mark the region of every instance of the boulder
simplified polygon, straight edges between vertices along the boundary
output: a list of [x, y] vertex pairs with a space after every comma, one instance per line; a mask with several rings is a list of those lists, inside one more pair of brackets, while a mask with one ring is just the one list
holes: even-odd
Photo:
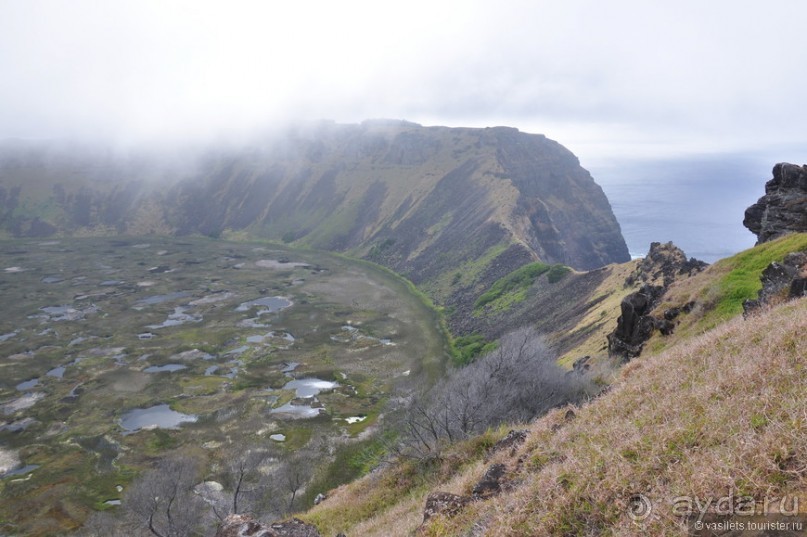
[[743, 225], [758, 237], [757, 244], [763, 243], [793, 232], [807, 232], [807, 165], [802, 166], [786, 163], [780, 163], [773, 166], [773, 178], [766, 183], [764, 196], [746, 210]]
[[587, 355], [582, 357], [578, 359], [573, 363], [573, 367], [572, 372], [580, 375], [584, 375], [586, 373], [590, 370], [591, 365], [588, 363], [591, 357]]
[[505, 478], [508, 470], [504, 464], [493, 464], [488, 468], [480, 481], [472, 488], [472, 494], [475, 499], [484, 499], [497, 494], [501, 492], [505, 485]]
[[510, 449], [511, 451], [511, 457], [517, 447], [525, 442], [527, 437], [528, 431], [526, 430], [510, 430], [505, 437], [495, 443], [490, 450], [487, 456], [489, 459], [493, 454], [503, 450]]
[[617, 327], [608, 337], [608, 349], [610, 354], [621, 356], [627, 359], [635, 357], [641, 353], [644, 343], [652, 334], [656, 326], [656, 320], [648, 315], [658, 299], [663, 293], [664, 287], [646, 284], [638, 291], [628, 295], [620, 302], [621, 314], [617, 321]]
[[450, 517], [458, 514], [467, 505], [474, 500], [468, 496], [463, 496], [445, 492], [436, 492], [431, 494], [427, 497], [423, 519], [424, 523], [435, 516], [442, 515]]

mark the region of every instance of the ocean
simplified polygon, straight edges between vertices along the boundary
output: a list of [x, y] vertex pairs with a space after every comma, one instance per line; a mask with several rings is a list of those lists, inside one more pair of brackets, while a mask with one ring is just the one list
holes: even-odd
[[625, 159], [600, 162], [586, 167], [608, 197], [632, 256], [639, 257], [646, 255], [651, 242], [672, 242], [684, 250], [688, 257], [694, 257], [710, 263], [753, 246], [757, 238], [742, 225], [745, 209], [764, 195], [764, 183], [772, 178], [771, 170], [775, 162], [768, 159], [733, 155], [662, 160], [633, 160]]

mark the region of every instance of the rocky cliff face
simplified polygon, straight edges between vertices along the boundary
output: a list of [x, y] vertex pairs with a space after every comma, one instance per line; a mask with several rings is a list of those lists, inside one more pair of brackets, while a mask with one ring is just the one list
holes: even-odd
[[[443, 303], [456, 292], [447, 283], [456, 270], [474, 279], [473, 288], [480, 289], [525, 263], [538, 260], [586, 270], [629, 259], [628, 251], [605, 194], [570, 151], [543, 136], [526, 134], [510, 128], [475, 129], [431, 127], [396, 121], [374, 121], [357, 125], [317, 124], [289, 129], [268, 139], [235, 149], [207, 149], [184, 154], [181, 159], [147, 152], [125, 156], [84, 152], [69, 148], [19, 144], [0, 147], [0, 229], [13, 236], [103, 233], [141, 234], [202, 234], [214, 236], [235, 232], [316, 248], [346, 252], [388, 266], [426, 288]], [[461, 297], [458, 302], [475, 300], [476, 296]]]
[[657, 328], [663, 335], [669, 335], [675, 329], [674, 321], [681, 311], [687, 312], [692, 308], [692, 304], [685, 305], [681, 308], [673, 308], [663, 311], [663, 317], [654, 317], [650, 314], [671, 284], [678, 280], [690, 277], [704, 270], [708, 264], [694, 258], [687, 258], [683, 251], [670, 242], [665, 244], [655, 242], [650, 245], [649, 253], [626, 280], [625, 285], [641, 284], [641, 289], [626, 296], [620, 304], [620, 313], [615, 330], [607, 337], [609, 354], [619, 356], [626, 360], [640, 355], [645, 343]]
[[763, 243], [791, 232], [807, 232], [807, 165], [801, 166], [785, 163], [779, 163], [773, 167], [773, 178], [766, 183], [764, 196], [746, 210], [743, 224], [758, 237], [757, 244]]

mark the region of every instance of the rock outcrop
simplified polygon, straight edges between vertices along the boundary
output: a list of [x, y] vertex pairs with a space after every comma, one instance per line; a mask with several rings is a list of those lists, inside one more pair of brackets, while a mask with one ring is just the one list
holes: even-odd
[[694, 275], [706, 268], [709, 264], [694, 258], [687, 258], [684, 252], [671, 242], [664, 243], [652, 242], [648, 253], [635, 270], [627, 279], [626, 285], [632, 285], [636, 283], [646, 283], [653, 282], [662, 287], [666, 288], [677, 279]]
[[463, 496], [445, 492], [435, 492], [428, 495], [423, 514], [423, 523], [438, 515], [441, 515], [450, 517], [459, 514], [465, 506], [474, 501], [472, 497], [467, 496]]
[[217, 531], [216, 537], [321, 537], [319, 532], [315, 527], [296, 518], [283, 522], [278, 522], [267, 525], [262, 524], [254, 520], [251, 516], [236, 514], [227, 517]]
[[499, 463], [489, 466], [482, 478], [475, 485], [472, 490], [473, 497], [477, 499], [485, 499], [501, 492], [507, 485], [506, 481], [507, 471], [506, 464]]
[[754, 300], [746, 300], [743, 304], [744, 316], [747, 316], [762, 306], [780, 301], [788, 300], [807, 296], [807, 252], [791, 252], [780, 262], [773, 262], [764, 269], [760, 277], [762, 287], [758, 293], [758, 298]]
[[649, 253], [625, 282], [626, 286], [642, 284], [639, 290], [626, 296], [621, 303], [621, 314], [617, 322], [617, 328], [607, 337], [609, 354], [629, 359], [638, 356], [641, 352], [645, 343], [657, 328], [663, 335], [670, 335], [674, 329], [674, 320], [681, 311], [691, 309], [692, 305], [667, 310], [662, 317], [657, 318], [650, 315], [669, 286], [678, 279], [692, 276], [702, 271], [708, 266], [705, 262], [692, 258], [687, 258], [683, 251], [670, 242], [665, 244], [655, 242], [650, 245]]
[[621, 356], [627, 359], [635, 357], [641, 353], [644, 343], [649, 339], [656, 327], [656, 319], [649, 314], [664, 291], [663, 286], [655, 286], [646, 284], [639, 291], [632, 293], [624, 298], [621, 303], [621, 314], [617, 322], [617, 327], [608, 337], [608, 346], [609, 354]]
[[766, 183], [764, 196], [746, 210], [743, 225], [756, 235], [758, 239], [757, 244], [766, 242], [792, 232], [807, 232], [807, 165], [800, 166], [787, 163], [779, 163], [773, 167], [773, 178]]
[[521, 430], [510, 430], [506, 436], [495, 443], [486, 455], [486, 460], [488, 460], [495, 454], [504, 450], [510, 450], [510, 457], [514, 456], [517, 448], [526, 441], [528, 432], [525, 428]]

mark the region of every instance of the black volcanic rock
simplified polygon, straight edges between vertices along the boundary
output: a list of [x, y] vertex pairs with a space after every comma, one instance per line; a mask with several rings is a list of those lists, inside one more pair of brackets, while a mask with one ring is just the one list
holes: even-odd
[[450, 517], [455, 516], [461, 512], [465, 507], [474, 500], [471, 496], [462, 496], [445, 492], [435, 492], [429, 494], [427, 498], [423, 513], [423, 523], [438, 515]]
[[708, 266], [705, 262], [692, 258], [687, 259], [683, 251], [671, 242], [665, 243], [653, 242], [650, 247], [648, 254], [638, 265], [636, 269], [626, 280], [625, 286], [643, 284], [639, 290], [626, 296], [621, 303], [621, 313], [614, 331], [608, 335], [608, 353], [628, 359], [639, 356], [645, 343], [657, 328], [663, 335], [671, 335], [675, 326], [674, 319], [683, 311], [691, 310], [692, 304], [666, 310], [661, 318], [654, 318], [650, 313], [671, 284], [678, 279], [692, 276], [702, 271]]
[[625, 297], [621, 303], [621, 314], [618, 320], [616, 329], [608, 337], [608, 349], [610, 354], [630, 358], [638, 356], [641, 352], [645, 341], [650, 338], [656, 326], [656, 320], [649, 315], [659, 297], [663, 294], [664, 288], [660, 286], [644, 285], [640, 290]]
[[791, 232], [807, 232], [807, 165], [802, 166], [786, 163], [779, 163], [773, 167], [773, 178], [766, 183], [764, 196], [746, 210], [743, 225], [756, 235], [758, 239], [757, 244], [769, 241]]
[[743, 301], [744, 316], [748, 316], [762, 306], [780, 300], [786, 300], [800, 298], [807, 296], [807, 252], [791, 252], [780, 262], [773, 262], [766, 267], [760, 276], [762, 287], [758, 292], [757, 299]]
[[648, 253], [640, 263], [636, 270], [628, 279], [627, 284], [631, 285], [637, 282], [647, 282], [661, 279], [662, 286], [666, 288], [674, 281], [681, 276], [691, 276], [705, 269], [709, 264], [694, 258], [688, 259], [683, 251], [671, 242], [666, 243], [652, 242]]
[[507, 467], [503, 464], [500, 463], [489, 466], [482, 478], [475, 485], [472, 490], [472, 494], [475, 499], [486, 499], [501, 492], [506, 485]]

